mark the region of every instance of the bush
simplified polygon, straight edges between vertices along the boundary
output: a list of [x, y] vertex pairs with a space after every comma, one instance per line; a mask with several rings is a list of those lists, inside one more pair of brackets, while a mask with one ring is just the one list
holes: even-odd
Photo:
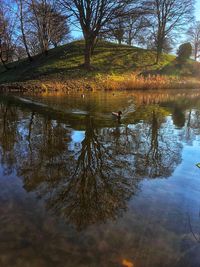
[[178, 63], [181, 64], [185, 63], [191, 56], [192, 54], [192, 45], [189, 43], [185, 43], [181, 45], [180, 46], [177, 52], [177, 56], [178, 54], [177, 59]]

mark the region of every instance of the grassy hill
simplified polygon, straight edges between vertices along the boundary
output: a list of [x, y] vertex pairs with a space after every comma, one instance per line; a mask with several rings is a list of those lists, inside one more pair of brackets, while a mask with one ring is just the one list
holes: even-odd
[[175, 56], [165, 54], [163, 55], [159, 64], [155, 64], [156, 55], [154, 51], [142, 49], [141, 48], [124, 45], [120, 45], [107, 42], [99, 42], [95, 48], [92, 60], [93, 70], [87, 73], [82, 66], [83, 62], [84, 45], [84, 41], [76, 41], [69, 44], [61, 46], [57, 48], [49, 50], [48, 56], [40, 55], [36, 56], [31, 64], [28, 60], [23, 60], [19, 62], [12, 63], [8, 66], [12, 69], [5, 71], [1, 65], [0, 68], [0, 84], [4, 83], [36, 81], [44, 82], [49, 81], [60, 81], [62, 82], [75, 79], [89, 79], [107, 75], [130, 75], [130, 73], [145, 73], [173, 75], [182, 76], [180, 75], [196, 76], [200, 75], [200, 64], [190, 61], [182, 68], [177, 68], [175, 61]]

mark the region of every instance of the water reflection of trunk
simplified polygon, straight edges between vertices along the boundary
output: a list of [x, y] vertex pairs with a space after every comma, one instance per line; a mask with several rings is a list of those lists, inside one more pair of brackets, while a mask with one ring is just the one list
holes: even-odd
[[27, 138], [29, 145], [29, 147], [31, 155], [31, 163], [32, 161], [32, 151], [31, 140], [31, 136], [33, 124], [35, 115], [35, 112], [32, 112], [31, 115], [28, 128], [28, 134]]
[[90, 175], [94, 176], [95, 172], [99, 172], [103, 178], [103, 176], [104, 176], [102, 172], [102, 163], [103, 165], [102, 158], [102, 152], [103, 148], [99, 142], [98, 140], [98, 136], [96, 130], [94, 129], [92, 119], [89, 117], [86, 121], [86, 126], [85, 137], [83, 141], [82, 142], [82, 147], [80, 155], [79, 155], [77, 164], [74, 175], [72, 176], [76, 176], [80, 171], [82, 173], [81, 177], [85, 178], [90, 177]]
[[159, 172], [161, 157], [161, 153], [159, 150], [159, 143], [158, 139], [159, 131], [159, 124], [158, 119], [156, 116], [155, 110], [154, 112], [153, 110], [152, 120], [150, 130], [150, 136], [151, 138], [150, 143], [150, 147], [147, 153], [146, 158], [145, 168], [149, 167], [149, 176], [152, 177], [156, 177], [158, 174], [159, 176]]
[[43, 130], [43, 145], [47, 148], [49, 148], [52, 143], [53, 143], [52, 132], [52, 123], [51, 119], [48, 118], [44, 120], [43, 127], [44, 127]]
[[185, 142], [189, 145], [192, 145], [194, 140], [195, 140], [197, 134], [198, 136], [200, 132], [200, 112], [198, 110], [194, 110], [190, 109], [191, 110], [187, 111], [187, 122], [184, 131], [184, 138]]
[[2, 130], [0, 136], [1, 145], [2, 149], [2, 159], [1, 157], [2, 162], [6, 167], [5, 171], [7, 174], [12, 172], [12, 169], [16, 161], [15, 156], [14, 145], [16, 140], [17, 134], [17, 116], [15, 108], [8, 107], [7, 105], [1, 107], [2, 124], [3, 125]]
[[116, 151], [115, 154], [118, 150], [119, 148], [120, 150], [121, 142], [119, 142], [123, 140], [120, 140], [121, 136], [120, 127], [118, 124], [115, 129], [114, 127], [113, 133], [112, 131], [113, 136], [113, 140], [115, 145], [115, 148], [113, 152]]
[[59, 157], [64, 150], [65, 148], [64, 142], [64, 138], [66, 131], [61, 124], [61, 123], [54, 121], [49, 118], [45, 118], [43, 122], [42, 133], [42, 137], [41, 154], [42, 158], [47, 159], [53, 164], [56, 162], [56, 158]]
[[7, 146], [8, 148], [7, 139], [7, 121], [8, 123], [7, 118], [7, 112], [8, 110], [7, 105], [3, 111], [3, 125], [2, 138], [3, 136], [2, 141], [3, 141], [2, 144], [4, 146], [4, 150], [6, 150]]
[[192, 141], [191, 138], [192, 140], [191, 135], [191, 122], [192, 114], [192, 110], [190, 109], [188, 114], [188, 118], [186, 132], [186, 141], [188, 142]]
[[159, 128], [158, 123], [158, 118], [157, 120], [156, 115], [154, 111], [153, 114], [151, 129], [151, 144], [150, 149], [148, 155], [148, 157], [150, 153], [152, 158], [152, 159], [156, 161], [159, 159], [159, 151], [158, 136], [158, 132]]
[[[2, 137], [2, 144], [3, 150], [4, 152], [12, 150], [11, 149], [13, 144], [12, 140], [15, 139], [14, 134], [15, 134], [14, 127], [13, 129], [14, 124], [12, 123], [12, 119], [13, 113], [11, 109], [7, 109], [9, 108], [6, 106], [5, 106], [2, 111], [3, 115], [3, 120]], [[9, 115], [8, 113], [9, 111]]]

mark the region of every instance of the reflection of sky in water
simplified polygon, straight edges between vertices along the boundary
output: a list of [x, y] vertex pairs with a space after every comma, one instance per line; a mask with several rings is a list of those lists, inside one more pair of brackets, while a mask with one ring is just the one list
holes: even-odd
[[72, 130], [71, 137], [71, 142], [69, 144], [69, 150], [74, 151], [78, 148], [80, 147], [80, 143], [82, 142], [85, 137], [85, 131], [78, 131], [74, 130], [73, 132]]
[[[5, 131], [0, 132], [0, 210], [1, 214], [0, 227], [0, 267], [20, 266], [41, 267], [54, 266], [113, 267], [120, 266], [155, 267], [200, 267], [200, 247], [194, 239], [191, 232], [188, 219], [190, 217], [193, 232], [199, 232], [200, 226], [200, 221], [198, 216], [200, 207], [200, 170], [196, 165], [200, 160], [200, 116], [196, 110], [194, 102], [190, 103], [191, 109], [188, 113], [184, 98], [181, 108], [182, 113], [174, 112], [175, 101], [170, 112], [163, 112], [163, 108], [155, 107], [156, 112], [160, 112], [159, 119], [154, 121], [152, 114], [152, 105], [145, 113], [138, 109], [135, 114], [122, 118], [122, 125], [114, 124], [110, 115], [112, 110], [117, 110], [116, 106], [104, 111], [96, 110], [95, 124], [90, 120], [79, 120], [75, 117], [69, 121], [64, 119], [57, 120], [44, 117], [35, 113], [34, 120], [31, 126], [32, 112], [17, 112], [16, 122], [12, 116], [12, 109], [7, 111], [6, 124], [3, 123], [3, 108], [0, 114], [0, 130], [5, 125]], [[87, 227], [81, 232], [75, 231], [76, 224], [81, 223], [82, 217], [86, 218]], [[82, 176], [85, 166], [90, 166], [95, 171], [95, 176]], [[122, 180], [130, 176], [122, 170], [128, 171], [129, 167], [137, 172], [130, 179]], [[96, 169], [102, 163], [101, 168], [106, 175], [101, 178]], [[58, 208], [61, 216], [59, 220], [54, 214], [52, 207]], [[70, 221], [63, 226], [63, 216], [68, 216]], [[129, 190], [131, 186], [136, 188], [129, 200]], [[99, 161], [98, 153], [101, 148], [103, 162]], [[119, 208], [120, 217], [113, 218]], [[88, 165], [88, 154], [92, 159], [91, 164]], [[30, 129], [32, 134], [28, 137]], [[129, 159], [130, 154], [134, 160]], [[132, 162], [129, 166], [126, 162]], [[77, 175], [73, 176], [75, 170]], [[96, 223], [90, 225], [91, 221]], [[18, 262], [13, 265], [14, 260]]]

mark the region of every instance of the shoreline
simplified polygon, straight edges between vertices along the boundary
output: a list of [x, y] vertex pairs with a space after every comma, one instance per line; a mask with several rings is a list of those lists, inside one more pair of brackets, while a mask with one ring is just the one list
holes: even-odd
[[185, 78], [170, 77], [158, 75], [146, 77], [133, 75], [112, 75], [102, 76], [95, 78], [90, 78], [70, 79], [61, 81], [59, 80], [33, 80], [22, 82], [16, 82], [6, 83], [0, 84], [0, 92], [9, 92], [13, 93], [20, 92], [27, 92], [48, 93], [57, 92], [64, 93], [68, 94], [69, 92], [106, 91], [133, 91], [142, 90], [146, 91], [155, 90], [186, 89], [200, 89], [200, 80], [191, 77]]

